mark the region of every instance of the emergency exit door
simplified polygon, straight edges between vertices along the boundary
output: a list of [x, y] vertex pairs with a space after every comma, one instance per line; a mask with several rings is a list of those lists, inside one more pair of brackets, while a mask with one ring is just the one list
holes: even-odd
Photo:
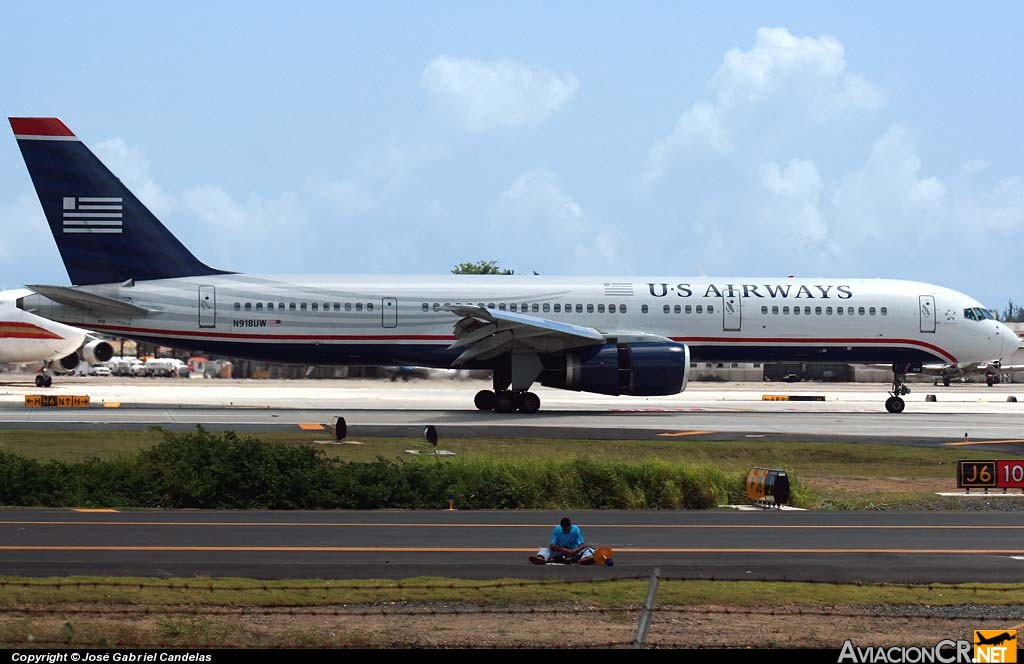
[[198, 323], [200, 328], [214, 328], [216, 324], [216, 298], [214, 286], [199, 286], [198, 291]]
[[382, 327], [387, 328], [396, 328], [398, 324], [398, 315], [397, 298], [382, 298]]

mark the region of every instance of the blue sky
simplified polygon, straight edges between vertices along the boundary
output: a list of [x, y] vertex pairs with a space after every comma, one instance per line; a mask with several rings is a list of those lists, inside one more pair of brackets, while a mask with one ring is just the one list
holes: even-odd
[[[1019, 75], [1024, 9], [1019, 3], [764, 3], [639, 3], [397, 3], [182, 3], [167, 9], [146, 3], [55, 3], [44, 14], [33, 3], [8, 4], [0, 31], [0, 97], [5, 115], [56, 115], [65, 120], [199, 257], [220, 268], [259, 272], [441, 273], [462, 260], [496, 259], [518, 271], [547, 274], [880, 276], [918, 279], [965, 290], [994, 308], [1023, 293], [1024, 199], [1024, 96]], [[0, 286], [68, 281], [10, 134], [0, 148], [0, 218], [9, 230], [0, 241]]]

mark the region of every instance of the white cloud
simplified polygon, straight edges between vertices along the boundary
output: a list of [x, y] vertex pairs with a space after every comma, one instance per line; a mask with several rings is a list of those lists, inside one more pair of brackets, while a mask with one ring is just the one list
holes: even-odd
[[877, 111], [884, 103], [884, 94], [863, 75], [847, 71], [844, 48], [836, 38], [826, 35], [817, 38], [793, 36], [786, 28], [759, 28], [754, 46], [749, 50], [732, 49], [724, 55], [722, 63], [708, 83], [714, 100], [698, 101], [682, 113], [667, 137], [654, 143], [647, 154], [646, 181], [651, 182], [661, 177], [672, 160], [689, 152], [729, 153], [735, 150], [741, 130], [752, 135], [752, 140], [788, 124], [801, 128], [823, 124], [850, 113]]
[[462, 59], [441, 56], [432, 60], [423, 70], [420, 81], [441, 108], [452, 114], [465, 129], [476, 132], [536, 126], [544, 122], [564, 107], [579, 90], [579, 81], [574, 75], [560, 75], [522, 63], [508, 60], [484, 61], [466, 58]]
[[96, 143], [95, 150], [98, 157], [140, 200], [157, 218], [168, 214], [174, 208], [174, 200], [156, 182], [151, 173], [149, 163], [141, 149], [131, 146], [122, 137]]

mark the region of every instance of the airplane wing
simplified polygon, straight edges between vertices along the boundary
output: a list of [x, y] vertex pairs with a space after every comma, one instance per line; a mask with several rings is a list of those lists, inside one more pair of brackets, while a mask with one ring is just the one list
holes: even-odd
[[477, 306], [466, 305], [462, 306], [449, 306], [448, 310], [461, 317], [454, 327], [455, 341], [449, 348], [466, 348], [464, 352], [452, 363], [455, 367], [474, 359], [485, 360], [517, 348], [524, 348], [542, 352], [555, 352], [568, 349], [606, 344], [606, 336], [596, 329], [510, 312], [494, 310]]
[[45, 285], [28, 285], [27, 287], [39, 294], [61, 304], [98, 313], [132, 317], [144, 317], [150, 315], [153, 311], [133, 304], [129, 302], [68, 287]]

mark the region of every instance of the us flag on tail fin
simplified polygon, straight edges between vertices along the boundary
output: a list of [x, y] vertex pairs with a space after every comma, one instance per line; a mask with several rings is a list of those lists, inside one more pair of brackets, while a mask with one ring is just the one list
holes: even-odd
[[108, 234], [121, 234], [123, 219], [122, 197], [63, 197], [63, 233]]

